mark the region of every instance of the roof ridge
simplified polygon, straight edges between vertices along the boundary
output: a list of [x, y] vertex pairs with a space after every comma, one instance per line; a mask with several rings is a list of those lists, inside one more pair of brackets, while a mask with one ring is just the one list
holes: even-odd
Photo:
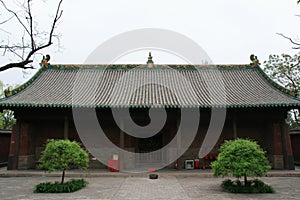
[[226, 69], [242, 69], [255, 68], [255, 66], [247, 64], [212, 64], [206, 65], [198, 64], [192, 65], [194, 64], [157, 64], [152, 68], [148, 68], [146, 64], [48, 64], [50, 65], [46, 66], [47, 68], [52, 69], [103, 69], [130, 69], [138, 67], [139, 68], [148, 69], [166, 69], [170, 68], [177, 69]]

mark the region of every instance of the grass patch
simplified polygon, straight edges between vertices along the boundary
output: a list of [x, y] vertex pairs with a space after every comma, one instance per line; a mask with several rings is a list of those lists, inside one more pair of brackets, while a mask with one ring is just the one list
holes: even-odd
[[51, 182], [41, 183], [35, 186], [34, 192], [37, 193], [70, 193], [78, 190], [84, 188], [87, 184], [87, 182], [83, 179], [79, 179], [75, 180], [73, 179], [69, 181], [62, 184], [60, 182], [56, 182], [52, 183]]
[[228, 179], [222, 182], [222, 187], [223, 191], [234, 193], [275, 193], [275, 191], [272, 187], [257, 179], [253, 180], [248, 180], [246, 184], [244, 184], [239, 180], [233, 181]]

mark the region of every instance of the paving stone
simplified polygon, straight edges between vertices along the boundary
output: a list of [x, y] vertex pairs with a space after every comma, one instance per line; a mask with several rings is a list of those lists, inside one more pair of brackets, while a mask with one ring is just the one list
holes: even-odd
[[154, 179], [154, 180], [148, 178], [128, 177], [114, 198], [119, 199], [155, 199], [175, 199], [173, 200], [182, 199], [188, 199], [188, 197], [185, 192], [184, 190], [175, 177], [163, 178]]

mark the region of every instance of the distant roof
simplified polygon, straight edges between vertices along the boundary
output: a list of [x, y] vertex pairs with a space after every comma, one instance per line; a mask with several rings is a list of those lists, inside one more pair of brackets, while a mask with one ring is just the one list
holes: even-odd
[[0, 129], [0, 134], [11, 134], [12, 132], [12, 130], [2, 129]]
[[295, 127], [297, 128], [290, 129], [290, 134], [300, 134], [300, 127]]
[[8, 97], [0, 100], [0, 107], [4, 108], [25, 107], [128, 107], [147, 107], [151, 106], [160, 107], [200, 107], [204, 108], [217, 107], [225, 107], [229, 108], [242, 107], [296, 107], [300, 105], [300, 101], [296, 98], [294, 93], [278, 85], [274, 82], [258, 67], [247, 65], [199, 65], [195, 66], [191, 65], [156, 65], [152, 68], [142, 65], [53, 65], [47, 64], [40, 69], [28, 82], [16, 89], [8, 93]]

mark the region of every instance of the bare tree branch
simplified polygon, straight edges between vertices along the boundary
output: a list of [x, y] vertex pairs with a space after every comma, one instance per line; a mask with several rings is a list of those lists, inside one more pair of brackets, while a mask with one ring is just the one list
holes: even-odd
[[25, 48], [31, 48], [29, 46], [21, 45], [11, 45], [13, 46], [5, 45], [0, 45], [0, 48], [7, 49], [25, 49], [23, 48], [27, 49]]
[[6, 20], [5, 20], [1, 22], [0, 21], [0, 25], [1, 25], [11, 20], [14, 16], [13, 14], [11, 17]]
[[31, 45], [32, 49], [35, 49], [35, 42], [33, 32], [33, 18], [31, 12], [31, 6], [30, 1], [32, 0], [28, 0], [27, 3], [28, 11], [29, 21], [30, 31]]
[[58, 21], [61, 17], [63, 12], [64, 11], [60, 9], [61, 5], [61, 4], [63, 0], [60, 0], [60, 1], [57, 8], [56, 14], [53, 21], [51, 28], [51, 30], [49, 34], [49, 38], [48, 43], [47, 43], [36, 48], [33, 48], [31, 52], [29, 52], [29, 53], [25, 60], [29, 60], [32, 55], [38, 51], [51, 45], [52, 45], [52, 39], [54, 30]]
[[286, 39], [287, 39], [293, 44], [297, 46], [298, 47], [293, 47], [293, 49], [300, 49], [300, 43], [298, 43], [293, 40], [289, 37], [288, 37], [281, 33], [275, 33], [285, 38]]
[[292, 78], [286, 73], [283, 74], [289, 79], [287, 80], [290, 80], [292, 84], [294, 89], [296, 90], [297, 86], [297, 85], [293, 79], [294, 78]]
[[26, 60], [21, 62], [15, 63], [10, 63], [0, 68], [0, 72], [3, 71], [4, 71], [11, 68], [15, 68], [30, 69], [34, 69], [32, 66], [28, 67], [26, 65], [34, 61], [32, 60], [27, 60], [26, 62]]
[[[21, 58], [21, 61], [19, 62], [10, 63], [1, 67], [0, 68], [0, 72], [14, 67], [18, 68], [27, 69], [32, 69], [32, 66], [25, 66], [28, 64], [33, 62], [33, 58], [34, 54], [41, 50], [50, 46], [53, 44], [52, 40], [55, 36], [54, 31], [62, 15], [63, 11], [61, 7], [63, 0], [59, 0], [56, 11], [55, 16], [51, 25], [49, 32], [46, 32], [47, 37], [47, 42], [42, 41], [45, 39], [42, 35], [46, 34], [44, 31], [40, 32], [36, 27], [35, 21], [32, 14], [32, 10], [31, 6], [32, 0], [26, 0], [26, 2], [23, 9], [26, 10], [26, 20], [28, 21], [28, 25], [25, 25], [18, 13], [8, 8], [4, 2], [0, 0], [0, 2], [7, 11], [12, 14], [16, 18], [18, 22], [24, 29], [26, 34], [23, 35], [21, 39], [22, 43], [21, 45], [17, 44], [11, 45], [0, 45], [0, 49], [4, 49], [4, 53], [8, 51], [16, 55]], [[27, 35], [29, 44], [25, 44], [25, 35]], [[19, 55], [16, 50], [22, 51]]]
[[0, 1], [5, 9], [12, 14], [13, 14], [14, 18], [15, 16], [18, 21], [23, 27], [30, 36], [30, 33], [27, 28], [22, 21], [18, 15], [17, 12], [15, 12], [7, 7], [5, 3], [4, 4], [3, 0], [0, 0]]

